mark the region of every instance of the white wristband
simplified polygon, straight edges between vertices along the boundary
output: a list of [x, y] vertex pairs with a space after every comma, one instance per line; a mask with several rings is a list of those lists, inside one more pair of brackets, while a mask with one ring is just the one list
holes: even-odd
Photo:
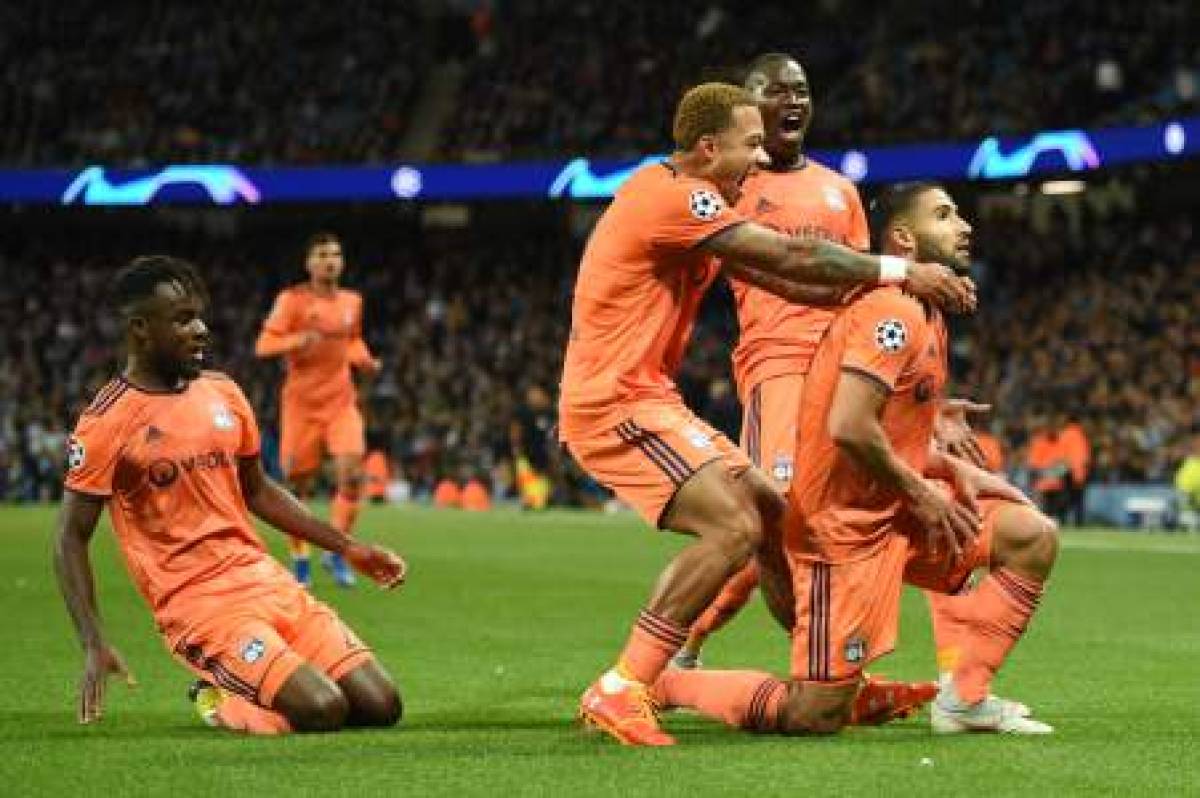
[[908, 260], [902, 257], [882, 255], [879, 258], [879, 283], [884, 284], [901, 284], [907, 279], [908, 265]]

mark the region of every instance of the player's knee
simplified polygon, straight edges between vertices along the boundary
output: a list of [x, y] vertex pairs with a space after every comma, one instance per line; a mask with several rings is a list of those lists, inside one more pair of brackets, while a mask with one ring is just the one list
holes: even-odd
[[1048, 575], [1057, 557], [1059, 536], [1057, 523], [1046, 515], [1031, 509], [1021, 513], [1016, 519], [1002, 525], [998, 530], [998, 559], [1001, 565], [1020, 568], [1040, 576]]
[[350, 705], [345, 696], [337, 689], [314, 690], [302, 703], [292, 708], [287, 717], [297, 731], [323, 732], [341, 730], [345, 725], [350, 712]]
[[370, 696], [356, 705], [353, 712], [360, 725], [374, 727], [391, 727], [399, 723], [403, 716], [403, 704], [399, 691], [391, 684], [380, 687], [372, 692]]

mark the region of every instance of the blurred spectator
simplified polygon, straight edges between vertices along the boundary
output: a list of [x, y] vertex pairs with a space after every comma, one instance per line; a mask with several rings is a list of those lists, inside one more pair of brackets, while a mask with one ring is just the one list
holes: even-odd
[[1176, 488], [1186, 499], [1189, 507], [1194, 511], [1200, 511], [1200, 434], [1195, 434], [1191, 437], [1190, 450], [1180, 465], [1174, 476], [1174, 483]]
[[518, 407], [509, 426], [511, 449], [515, 472], [516, 485], [522, 506], [528, 509], [544, 509], [550, 501], [552, 488], [551, 479], [552, 475], [551, 451], [557, 447], [557, 441], [552, 439], [555, 425], [555, 411], [549, 394], [542, 386], [534, 384], [527, 388], [524, 400]]
[[1031, 472], [1033, 490], [1041, 506], [1060, 523], [1066, 523], [1069, 516], [1076, 525], [1083, 522], [1083, 495], [1087, 480], [1090, 452], [1090, 447], [1085, 434], [1077, 422], [1068, 421], [1063, 413], [1055, 412], [1050, 415], [1043, 427], [1037, 431], [1029, 442], [1027, 464]]

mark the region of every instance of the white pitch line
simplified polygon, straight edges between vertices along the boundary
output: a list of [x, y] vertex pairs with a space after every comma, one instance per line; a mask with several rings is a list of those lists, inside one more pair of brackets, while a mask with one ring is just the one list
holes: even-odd
[[1095, 551], [1134, 552], [1157, 553], [1179, 555], [1200, 555], [1200, 545], [1194, 545], [1164, 541], [1157, 536], [1152, 543], [1134, 536], [1138, 533], [1130, 533], [1131, 538], [1128, 542], [1108, 539], [1077, 538], [1067, 533], [1060, 536], [1060, 544], [1062, 548]]

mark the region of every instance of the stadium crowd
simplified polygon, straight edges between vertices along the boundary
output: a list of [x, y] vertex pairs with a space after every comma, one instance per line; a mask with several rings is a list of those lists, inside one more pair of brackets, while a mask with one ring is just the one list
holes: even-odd
[[394, 160], [429, 56], [420, 22], [411, 4], [376, 0], [345, 0], [336, 4], [215, 2], [113, 4], [87, 0], [62, 4], [20, 0], [0, 5], [0, 119], [0, 164], [63, 167], [97, 162], [120, 166], [227, 161], [259, 164]]
[[868, 2], [864, 0], [829, 0], [802, 7], [713, 0], [701, 4], [580, 1], [565, 6], [546, 0], [512, 3], [508, 14], [498, 13], [465, 82], [471, 97], [444, 136], [448, 157], [552, 156], [566, 151], [629, 157], [662, 147], [661, 102], [703, 76], [731, 76], [759, 52], [774, 47], [797, 53], [806, 67], [821, 110], [811, 139], [814, 146], [855, 145], [1021, 133], [1044, 128], [1140, 121], [1197, 110], [1200, 87], [1200, 58], [1186, 31], [1200, 28], [1198, 5], [1180, 0], [1137, 6], [1115, 0], [1079, 4], [1065, 0], [1023, 3]]
[[[1080, 422], [1092, 446], [1090, 481], [1169, 480], [1200, 426], [1200, 333], [1192, 322], [1200, 283], [1200, 242], [1187, 218], [1130, 218], [1085, 224], [1074, 238], [1052, 232], [1016, 234], [1002, 217], [981, 225], [979, 247], [983, 305], [976, 319], [960, 322], [955, 351], [956, 393], [995, 404], [990, 422], [1007, 452], [1007, 468], [1032, 483], [1026, 456], [1031, 440], [1062, 410]], [[551, 218], [538, 236], [474, 229], [441, 231], [366, 225], [345, 231], [349, 262], [346, 281], [366, 298], [366, 339], [385, 366], [369, 390], [369, 445], [390, 455], [394, 480], [417, 498], [428, 497], [440, 479], [480, 478], [499, 499], [515, 494], [509, 426], [532, 385], [554, 394], [567, 327], [570, 288], [580, 243]], [[66, 433], [87, 398], [116, 370], [117, 331], [95, 310], [109, 276], [124, 257], [153, 248], [188, 255], [200, 265], [211, 286], [215, 364], [242, 382], [272, 442], [277, 415], [278, 365], [253, 358], [253, 339], [278, 287], [302, 278], [299, 255], [283, 252], [276, 230], [239, 238], [235, 248], [222, 238], [158, 230], [142, 221], [56, 239], [37, 234], [1, 236], [0, 264], [0, 457], [0, 500], [49, 499], [58, 489]], [[707, 303], [679, 383], [689, 403], [726, 432], [736, 436], [741, 414], [729, 378], [728, 353], [736, 328], [727, 291], [716, 289]], [[576, 474], [553, 453], [556, 501], [580, 501]]]
[[579, 0], [566, 4], [542, 0], [468, 0], [425, 4], [354, 0], [331, 4], [239, 3], [47, 3], [19, 0], [0, 6], [0, 119], [0, 163], [11, 166], [142, 165], [168, 162], [327, 163], [396, 161], [422, 81], [433, 65], [466, 55], [466, 77], [439, 139], [443, 158], [556, 157], [566, 152], [632, 156], [663, 147], [662, 102], [699, 78], [725, 74], [771, 46], [799, 53], [807, 67], [821, 110], [812, 145], [855, 145], [1026, 132], [1047, 127], [1129, 122], [1197, 111], [1200, 64], [1190, 31], [1200, 29], [1200, 6], [1188, 0], [1167, 0], [1141, 5], [1112, 0], [1094, 2], [962, 3], [827, 0], [797, 8], [724, 0], [701, 3]]

